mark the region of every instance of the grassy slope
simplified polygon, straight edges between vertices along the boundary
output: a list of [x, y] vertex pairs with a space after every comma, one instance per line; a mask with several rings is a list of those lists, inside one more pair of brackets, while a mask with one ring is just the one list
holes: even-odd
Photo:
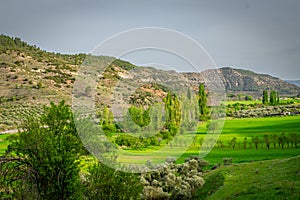
[[[207, 199], [271, 199], [300, 199], [300, 156], [292, 157], [292, 158], [271, 160], [269, 161], [263, 161], [252, 163], [247, 163], [223, 167], [216, 170], [212, 171], [205, 175], [206, 181], [212, 175], [220, 173], [225, 177], [224, 181], [224, 185], [220, 187], [212, 194]], [[208, 181], [204, 189], [210, 188], [214, 188], [216, 183]], [[207, 195], [201, 190], [196, 193], [200, 196], [199, 199], [204, 199]]]

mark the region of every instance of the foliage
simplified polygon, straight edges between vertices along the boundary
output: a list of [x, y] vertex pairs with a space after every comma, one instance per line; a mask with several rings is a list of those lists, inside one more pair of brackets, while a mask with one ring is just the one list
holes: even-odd
[[145, 110], [143, 107], [139, 107], [133, 106], [129, 108], [129, 113], [131, 117], [131, 118], [135, 123], [141, 127], [145, 127], [145, 126], [149, 125], [149, 124], [151, 120], [149, 114], [150, 111], [149, 108]]
[[80, 192], [79, 165], [78, 160], [82, 146], [80, 140], [77, 138], [75, 126], [70, 108], [62, 101], [58, 106], [53, 103], [48, 107], [44, 107], [44, 113], [39, 119], [29, 118], [22, 127], [23, 131], [18, 133], [15, 140], [9, 145], [6, 157], [10, 159], [1, 163], [1, 188], [5, 188], [6, 195], [14, 196], [14, 198], [31, 198], [54, 199], [66, 199], [76, 197]]
[[165, 108], [167, 112], [165, 125], [166, 129], [168, 129], [172, 136], [173, 136], [178, 133], [180, 124], [181, 124], [181, 119], [182, 115], [181, 110], [181, 104], [178, 98], [175, 94], [168, 93], [166, 97], [164, 99], [165, 104]]
[[191, 199], [194, 191], [200, 188], [204, 185], [204, 181], [202, 178], [202, 173], [204, 165], [205, 166], [209, 164], [198, 157], [190, 157], [182, 164], [166, 163], [153, 169], [154, 171], [141, 174], [141, 181], [144, 186], [142, 197], [144, 199]]
[[270, 104], [274, 106], [275, 105], [279, 104], [279, 97], [278, 92], [277, 92], [273, 90], [270, 92], [270, 101], [269, 99]]
[[128, 173], [120, 171], [115, 170], [99, 162], [89, 167], [88, 172], [85, 178], [86, 188], [85, 199], [95, 199], [103, 200], [101, 199], [112, 200], [118, 199], [120, 200], [135, 199], [139, 199], [142, 191], [142, 186], [137, 175], [132, 173]]
[[268, 93], [265, 89], [263, 92], [262, 104], [263, 103], [264, 104], [268, 104]]
[[118, 59], [114, 59], [112, 63], [111, 64], [111, 65], [115, 65], [120, 67], [125, 70], [129, 70], [128, 71], [133, 69], [137, 67], [129, 62]]
[[199, 110], [200, 120], [206, 120], [207, 118], [208, 111], [207, 108], [207, 100], [204, 84], [200, 84], [199, 86], [198, 99]]
[[100, 125], [105, 134], [111, 135], [111, 133], [113, 133], [117, 131], [116, 124], [115, 126], [114, 119], [112, 111], [109, 110], [107, 106], [104, 106], [102, 110], [98, 111], [98, 113], [97, 113], [100, 118]]

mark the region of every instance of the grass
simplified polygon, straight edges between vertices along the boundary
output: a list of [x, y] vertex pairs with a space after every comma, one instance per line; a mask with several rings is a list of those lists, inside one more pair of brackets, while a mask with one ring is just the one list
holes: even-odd
[[8, 141], [5, 139], [10, 135], [6, 134], [2, 134], [1, 136], [0, 134], [0, 156], [4, 154], [6, 150], [8, 145]]
[[[275, 134], [280, 135], [284, 132], [288, 137], [288, 133], [294, 132], [300, 134], [300, 116], [288, 116], [284, 117], [253, 118], [233, 119], [229, 119], [225, 120], [225, 124], [219, 139], [224, 142], [225, 148], [221, 149], [215, 147], [204, 159], [208, 160], [212, 164], [222, 163], [223, 158], [233, 158], [233, 163], [239, 163], [256, 161], [291, 157], [296, 155], [300, 155], [300, 148], [288, 148], [282, 149], [278, 147], [274, 149], [271, 143], [271, 150], [267, 150], [264, 143], [260, 143], [258, 150], [254, 149], [254, 144], [252, 144], [250, 150], [251, 137], [258, 136], [262, 138], [264, 134]], [[162, 147], [155, 146], [140, 150], [127, 150], [128, 152], [135, 153], [135, 158], [141, 157], [139, 164], [140, 163], [145, 163], [146, 158], [145, 155], [146, 154], [159, 149]], [[182, 162], [191, 155], [199, 155], [200, 144], [196, 143], [195, 147], [192, 145], [188, 151], [184, 152], [177, 162]], [[233, 137], [237, 137], [237, 143], [235, 151], [228, 147], [228, 143]], [[0, 141], [0, 155], [4, 153], [8, 142], [4, 141]], [[197, 141], [198, 141], [205, 136], [205, 124], [202, 124], [203, 130], [197, 136]], [[130, 162], [130, 156], [124, 156], [122, 159], [121, 155], [118, 159], [119, 162]], [[172, 154], [172, 151], [176, 151], [180, 150], [178, 146], [173, 146], [168, 152]], [[245, 150], [243, 147], [243, 142], [245, 137], [247, 137], [247, 146]], [[6, 136], [4, 135], [0, 135], [0, 139], [4, 140]], [[164, 157], [158, 154], [157, 157]], [[135, 160], [131, 162], [139, 162]]]
[[[257, 136], [259, 136], [261, 140], [264, 134], [275, 134], [279, 136], [284, 132], [287, 137], [289, 133], [295, 133], [300, 134], [300, 116], [288, 116], [284, 117], [277, 117], [255, 118], [229, 119], [226, 120], [221, 134], [220, 135], [219, 140], [223, 141], [225, 148], [221, 149], [216, 147], [212, 149], [212, 150], [204, 159], [208, 161], [212, 164], [222, 163], [223, 158], [233, 158], [234, 163], [250, 162], [255, 161], [266, 160], [278, 158], [285, 158], [300, 155], [300, 148], [288, 148], [282, 149], [278, 147], [278, 143], [275, 150], [272, 143], [269, 151], [267, 149], [264, 142], [260, 142], [259, 147], [257, 150], [255, 148], [251, 138]], [[191, 155], [199, 155], [200, 144], [196, 144], [195, 148], [193, 146], [178, 159], [178, 163], [182, 162]], [[234, 137], [238, 138], [237, 139], [236, 149], [233, 151], [231, 147], [228, 147], [228, 142]], [[201, 132], [197, 136], [197, 141], [205, 136], [205, 130], [203, 127]], [[247, 138], [247, 145], [245, 150], [243, 147], [244, 138]]]
[[[271, 161], [264, 161], [240, 164], [229, 166], [223, 166], [216, 170], [210, 172], [204, 176], [206, 183], [203, 188], [196, 192], [197, 199], [207, 199], [211, 200], [218, 199], [274, 199], [272, 200], [281, 199], [299, 199], [300, 195], [300, 155], [292, 158], [269, 160]], [[213, 177], [215, 181], [211, 181]]]
[[227, 119], [225, 122], [224, 127], [222, 133], [222, 135], [231, 134], [235, 134], [242, 135], [242, 137], [250, 136], [254, 136], [254, 134], [269, 133], [274, 133], [278, 134], [284, 132], [286, 133], [291, 132], [296, 132], [300, 133], [300, 116], [288, 116], [284, 117], [275, 117], [255, 118], [251, 118], [231, 119]]
[[262, 104], [262, 101], [260, 100], [248, 100], [250, 101], [242, 100], [237, 100], [233, 101], [227, 101], [226, 100], [225, 105], [232, 105], [237, 103], [246, 105], [255, 104]]
[[[267, 150], [266, 148], [261, 148], [257, 150], [252, 148], [253, 149], [245, 149], [247, 150], [241, 149], [232, 150], [230, 149], [223, 149], [214, 148], [204, 159], [208, 161], [213, 165], [214, 164], [218, 164], [223, 162], [223, 158], [233, 158], [233, 163], [240, 163], [258, 161], [265, 160], [269, 160], [279, 158], [285, 158], [300, 155], [300, 148], [296, 149], [295, 148], [283, 149], [280, 148]], [[193, 149], [186, 152], [176, 161], [179, 163], [183, 162], [186, 158], [192, 155], [199, 155], [199, 149], [197, 150]]]
[[[249, 101], [245, 100], [235, 100], [231, 101], [227, 101], [226, 100], [225, 105], [232, 105], [237, 103], [247, 105], [262, 104], [262, 100], [247, 100]], [[296, 104], [300, 103], [300, 100], [298, 99], [287, 99], [285, 100], [281, 99], [280, 102], [280, 104]]]

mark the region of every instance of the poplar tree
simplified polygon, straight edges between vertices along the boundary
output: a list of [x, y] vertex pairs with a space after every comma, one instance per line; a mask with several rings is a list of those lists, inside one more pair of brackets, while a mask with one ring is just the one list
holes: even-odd
[[263, 96], [262, 103], [264, 104], [268, 104], [268, 93], [265, 89], [263, 92]]
[[200, 120], [206, 120], [207, 118], [207, 112], [208, 114], [207, 105], [207, 99], [205, 89], [205, 87], [203, 83], [199, 85], [198, 100], [199, 112]]

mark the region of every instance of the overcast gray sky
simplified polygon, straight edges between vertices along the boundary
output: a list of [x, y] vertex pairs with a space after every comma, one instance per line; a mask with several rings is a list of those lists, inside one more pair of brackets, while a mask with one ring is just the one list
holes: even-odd
[[[177, 30], [193, 38], [207, 50], [218, 66], [229, 66], [251, 70], [260, 73], [265, 73], [285, 79], [300, 79], [299, 65], [300, 61], [300, 1], [296, 0], [212, 0], [208, 1], [194, 0], [110, 0], [64, 0], [53, 0], [49, 1], [37, 0], [0, 0], [0, 32], [11, 36], [18, 37], [45, 50], [63, 53], [77, 53], [81, 52], [88, 53], [98, 44], [107, 38], [121, 31], [141, 27], [162, 27]], [[139, 65], [139, 59], [131, 61]]]

